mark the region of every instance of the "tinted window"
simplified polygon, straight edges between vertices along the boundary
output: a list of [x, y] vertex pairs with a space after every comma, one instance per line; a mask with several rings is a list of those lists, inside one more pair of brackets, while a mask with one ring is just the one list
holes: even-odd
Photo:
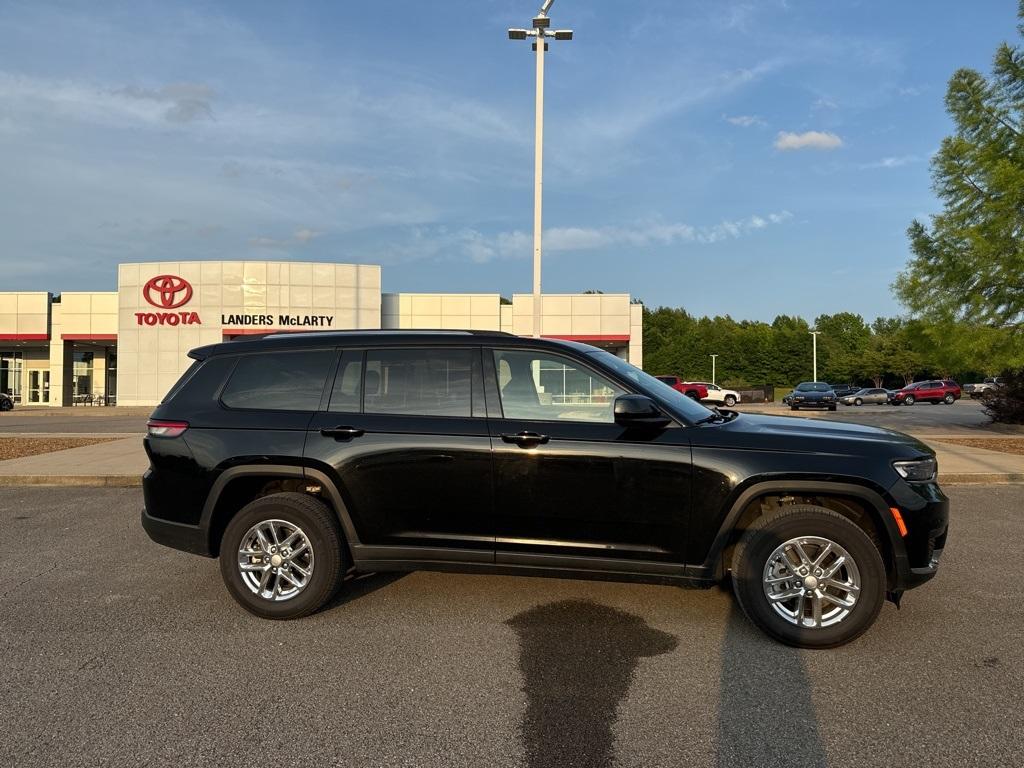
[[246, 355], [240, 358], [221, 396], [222, 403], [231, 408], [300, 411], [314, 411], [318, 408], [329, 368], [335, 359], [335, 351], [280, 352]]
[[364, 379], [364, 413], [374, 413], [461, 417], [470, 417], [472, 412], [471, 381], [472, 349], [396, 349], [392, 350], [375, 350], [367, 352]]
[[161, 402], [163, 403], [168, 401], [174, 397], [202, 364], [200, 361], [193, 361], [189, 367], [182, 375], [179, 379], [166, 394]]
[[567, 358], [540, 352], [497, 350], [494, 355], [503, 411], [506, 418], [533, 420], [561, 420], [614, 423], [613, 400], [625, 391]]
[[345, 352], [342, 356], [335, 379], [329, 403], [328, 410], [334, 412], [359, 412], [361, 408], [361, 393], [363, 352]]

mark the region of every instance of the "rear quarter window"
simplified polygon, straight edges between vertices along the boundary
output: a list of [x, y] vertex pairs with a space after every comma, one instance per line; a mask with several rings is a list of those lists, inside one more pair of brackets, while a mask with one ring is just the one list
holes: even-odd
[[336, 357], [334, 350], [302, 350], [304, 351], [256, 353], [239, 357], [232, 373], [221, 395], [221, 401], [227, 408], [290, 411], [316, 411], [319, 407], [328, 373]]

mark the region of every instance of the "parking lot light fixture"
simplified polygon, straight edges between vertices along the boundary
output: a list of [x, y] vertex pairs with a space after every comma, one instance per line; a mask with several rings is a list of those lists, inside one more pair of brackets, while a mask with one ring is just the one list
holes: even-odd
[[716, 383], [715, 375], [716, 377], [716, 358], [720, 355], [716, 354], [711, 354], [710, 356], [712, 360], [712, 372], [711, 383], [714, 384]]
[[550, 19], [548, 15], [554, 0], [544, 0], [539, 12], [532, 20], [530, 29], [508, 29], [509, 39], [516, 40], [533, 39], [533, 48], [536, 54], [535, 129], [535, 158], [533, 260], [533, 337], [541, 337], [541, 296], [542, 222], [543, 134], [544, 84], [544, 55], [549, 39], [560, 40], [571, 40], [573, 36], [572, 30], [550, 30]]
[[822, 332], [815, 330], [809, 332], [813, 339], [813, 381], [818, 381], [817, 370], [817, 336]]

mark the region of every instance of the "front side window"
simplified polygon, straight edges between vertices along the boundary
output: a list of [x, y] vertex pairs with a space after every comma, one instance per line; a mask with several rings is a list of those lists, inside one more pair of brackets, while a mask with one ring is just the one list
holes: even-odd
[[504, 417], [510, 419], [614, 423], [613, 406], [615, 398], [626, 392], [599, 375], [566, 358], [542, 352], [526, 351], [495, 350], [494, 358]]
[[229, 408], [295, 411], [314, 411], [318, 408], [328, 372], [337, 354], [330, 350], [260, 353], [241, 356], [221, 396], [222, 403]]
[[361, 403], [362, 371], [363, 352], [345, 352], [342, 356], [335, 380], [328, 408], [332, 412], [341, 412], [356, 413], [360, 411]]
[[363, 385], [364, 413], [426, 416], [470, 417], [472, 413], [472, 349], [440, 349], [405, 349], [373, 350], [367, 352]]

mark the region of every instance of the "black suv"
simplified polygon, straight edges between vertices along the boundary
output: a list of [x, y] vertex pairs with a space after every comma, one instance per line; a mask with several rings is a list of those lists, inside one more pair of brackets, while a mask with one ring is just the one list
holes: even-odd
[[934, 452], [911, 437], [881, 429], [708, 409], [607, 352], [574, 342], [520, 338], [495, 332], [376, 332], [286, 333], [194, 349], [194, 363], [153, 413], [145, 443], [151, 466], [144, 477], [143, 525], [155, 542], [217, 558], [228, 590], [247, 610], [266, 618], [294, 618], [313, 612], [330, 600], [348, 573], [432, 569], [649, 580], [707, 587], [730, 576], [739, 603], [753, 622], [780, 641], [806, 647], [831, 647], [850, 641], [871, 626], [888, 594], [891, 600], [934, 576], [946, 537], [949, 504], [937, 485]]

